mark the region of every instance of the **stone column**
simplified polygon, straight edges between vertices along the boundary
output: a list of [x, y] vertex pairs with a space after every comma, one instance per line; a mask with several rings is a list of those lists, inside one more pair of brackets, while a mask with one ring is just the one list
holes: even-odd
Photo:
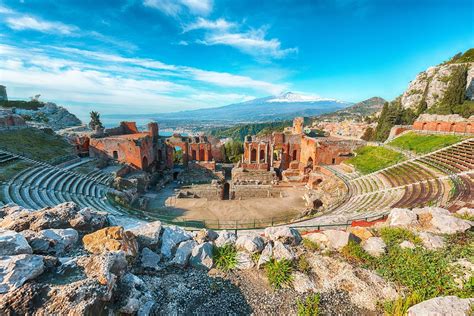
[[257, 162], [259, 165], [260, 161], [260, 143], [258, 143], [257, 151], [256, 155], [257, 153]]

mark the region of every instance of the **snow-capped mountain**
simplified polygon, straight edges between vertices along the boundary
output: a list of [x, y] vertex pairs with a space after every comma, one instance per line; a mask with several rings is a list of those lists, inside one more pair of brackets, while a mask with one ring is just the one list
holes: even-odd
[[192, 121], [220, 121], [230, 123], [255, 122], [262, 122], [279, 120], [292, 119], [297, 116], [314, 116], [339, 110], [350, 106], [352, 103], [330, 99], [324, 99], [317, 96], [312, 96], [289, 92], [276, 96], [271, 96], [259, 98], [244, 102], [219, 107], [185, 111], [170, 113], [165, 113], [146, 116], [159, 121], [169, 120]]

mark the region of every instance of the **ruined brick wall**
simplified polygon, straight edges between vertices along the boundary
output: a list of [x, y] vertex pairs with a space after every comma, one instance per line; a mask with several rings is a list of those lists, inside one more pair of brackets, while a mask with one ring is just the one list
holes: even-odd
[[274, 187], [270, 185], [232, 185], [231, 190], [232, 198], [235, 200], [241, 200], [257, 198], [276, 198], [281, 197], [282, 189]]
[[139, 133], [139, 131], [137, 127], [135, 122], [128, 122], [122, 121], [119, 126], [114, 128], [109, 128], [105, 130], [105, 133], [110, 136], [126, 135]]
[[269, 171], [265, 170], [256, 170], [249, 168], [242, 167], [244, 168], [232, 168], [232, 179], [234, 183], [256, 183], [269, 184], [273, 181], [277, 179], [276, 171], [271, 170]]
[[467, 119], [465, 119], [458, 115], [435, 115], [423, 114], [414, 122], [413, 127], [414, 130], [423, 131], [441, 132], [450, 133], [465, 133], [474, 134], [474, 115]]
[[182, 198], [187, 195], [190, 196], [194, 196], [195, 198], [199, 198], [206, 199], [210, 201], [215, 200], [221, 200], [223, 195], [223, 186], [219, 184], [220, 185], [206, 185], [195, 185], [183, 187], [180, 190]]
[[303, 132], [304, 121], [304, 117], [295, 117], [293, 121], [293, 133], [298, 134], [302, 134]]

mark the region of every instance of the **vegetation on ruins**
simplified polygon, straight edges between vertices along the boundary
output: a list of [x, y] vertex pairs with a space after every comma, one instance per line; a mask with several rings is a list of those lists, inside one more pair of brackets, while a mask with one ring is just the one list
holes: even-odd
[[89, 125], [89, 127], [93, 130], [95, 130], [97, 127], [102, 128], [103, 128], [103, 125], [100, 119], [100, 115], [99, 112], [93, 111], [90, 112], [90, 117], [91, 119]]
[[297, 260], [296, 263], [296, 269], [301, 272], [305, 273], [309, 273], [311, 270], [311, 266], [306, 256], [304, 255], [300, 255]]
[[244, 151], [243, 143], [239, 141], [233, 141], [235, 140], [228, 142], [223, 146], [224, 156], [224, 161], [228, 163], [234, 163], [239, 162]]
[[36, 111], [40, 108], [44, 106], [44, 103], [37, 100], [26, 101], [18, 100], [2, 100], [4, 101], [0, 101], [0, 106], [7, 108], [15, 108], [27, 110], [32, 110]]
[[318, 294], [314, 294], [309, 296], [303, 301], [299, 300], [297, 302], [297, 315], [300, 316], [315, 316], [319, 315], [319, 311], [320, 295]]
[[32, 159], [43, 161], [48, 161], [55, 158], [72, 154], [73, 152], [73, 147], [62, 137], [46, 130], [41, 130], [33, 128], [26, 128], [24, 129], [7, 131], [3, 131], [0, 134], [0, 143], [2, 148], [15, 153], [22, 154]]
[[399, 97], [394, 100], [395, 101], [385, 103], [382, 109], [374, 135], [373, 139], [369, 140], [384, 141], [388, 138], [391, 128], [396, 125], [412, 125], [416, 118], [418, 113], [416, 113], [411, 109], [405, 109], [401, 104], [401, 98]]
[[214, 246], [213, 251], [213, 259], [215, 264], [218, 269], [225, 271], [229, 271], [235, 268], [237, 264], [237, 251], [234, 245], [230, 244], [226, 244], [225, 246], [219, 247]]
[[371, 146], [365, 146], [360, 148], [355, 151], [356, 156], [351, 158], [347, 160], [347, 163], [351, 164], [359, 171], [364, 174], [367, 174], [390, 166], [399, 162], [404, 159], [404, 155], [395, 151], [384, 147], [378, 146], [379, 147]]
[[[473, 263], [474, 253], [474, 232], [468, 231], [445, 237], [446, 243], [444, 248], [437, 250], [428, 250], [421, 246], [421, 239], [412, 232], [404, 228], [385, 227], [374, 233], [379, 234], [387, 246], [387, 252], [378, 258], [370, 256], [358, 243], [350, 241], [341, 251], [342, 256], [348, 261], [376, 271], [383, 277], [402, 286], [407, 290], [407, 294], [398, 300], [384, 303], [385, 315], [404, 315], [409, 307], [419, 302], [438, 296], [453, 295], [461, 297], [474, 297], [474, 276], [467, 280], [461, 288], [455, 281], [458, 272], [452, 263], [460, 259], [468, 260]], [[409, 241], [415, 244], [414, 249], [400, 247], [400, 242]]]
[[319, 245], [315, 242], [306, 238], [303, 238], [302, 243], [305, 248], [310, 251], [315, 251], [320, 249]]
[[474, 62], [474, 48], [469, 49], [463, 53], [459, 53], [448, 61], [444, 63], [446, 64], [465, 63]]
[[292, 273], [293, 269], [291, 261], [285, 259], [279, 260], [272, 259], [265, 264], [265, 269], [267, 277], [270, 283], [274, 288], [278, 289], [284, 286], [289, 285], [292, 280]]
[[364, 133], [360, 138], [366, 141], [371, 141], [375, 136], [375, 130], [371, 127], [367, 127]]
[[400, 149], [412, 151], [418, 154], [424, 154], [449, 146], [458, 142], [462, 140], [462, 137], [454, 135], [444, 135], [424, 134], [420, 134], [413, 132], [409, 132], [395, 139], [389, 143], [391, 145], [400, 148]]

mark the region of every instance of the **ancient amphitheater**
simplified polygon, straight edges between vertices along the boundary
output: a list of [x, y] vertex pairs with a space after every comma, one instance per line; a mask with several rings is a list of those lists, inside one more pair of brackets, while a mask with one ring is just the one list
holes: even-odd
[[[314, 218], [292, 224], [297, 226], [332, 224], [350, 221], [356, 219], [383, 216], [388, 208], [401, 207], [414, 207], [428, 205], [440, 205], [454, 210], [464, 206], [473, 207], [474, 181], [474, 137], [434, 152], [407, 160], [382, 170], [363, 176], [356, 173], [346, 173], [338, 166], [323, 166], [342, 180], [347, 185], [348, 193], [341, 203], [330, 208], [326, 213]], [[0, 151], [0, 165], [12, 160], [21, 159], [33, 165], [18, 173], [10, 180], [0, 184], [6, 203], [15, 203], [27, 208], [36, 209], [56, 205], [65, 201], [73, 201], [81, 206], [111, 213], [117, 218], [128, 219], [131, 212], [111, 203], [107, 198], [107, 194], [110, 190], [110, 175], [97, 170], [84, 175], [73, 170], [91, 158], [82, 159], [65, 167], [56, 166], [43, 162], [37, 161], [5, 151]], [[160, 218], [142, 211], [139, 217], [143, 219]]]

